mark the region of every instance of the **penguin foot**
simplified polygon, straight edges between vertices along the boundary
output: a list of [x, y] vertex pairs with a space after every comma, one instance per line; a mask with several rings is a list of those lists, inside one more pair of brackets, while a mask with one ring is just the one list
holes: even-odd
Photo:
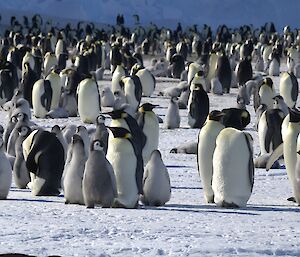
[[296, 204], [296, 200], [295, 197], [290, 197], [286, 199], [288, 200], [287, 201], [295, 202]]
[[221, 207], [230, 208], [239, 208], [239, 206], [234, 203], [228, 203], [224, 201], [223, 201], [221, 205]]
[[170, 150], [170, 153], [177, 153], [177, 148], [174, 148]]
[[94, 205], [90, 205], [85, 207], [88, 209], [94, 209]]
[[67, 200], [65, 202], [66, 205], [71, 203]]

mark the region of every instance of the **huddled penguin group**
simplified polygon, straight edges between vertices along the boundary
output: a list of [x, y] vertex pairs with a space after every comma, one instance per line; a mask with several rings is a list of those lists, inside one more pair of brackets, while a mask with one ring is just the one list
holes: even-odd
[[[159, 150], [160, 130], [178, 131], [182, 128], [195, 129], [199, 132], [197, 142], [172, 149], [173, 153], [197, 153], [198, 174], [203, 187], [205, 203], [225, 207], [245, 207], [253, 191], [255, 167], [260, 168], [280, 167], [278, 158], [283, 154], [289, 180], [294, 194], [289, 199], [300, 204], [300, 171], [298, 157], [300, 146], [298, 138], [300, 131], [300, 112], [297, 108], [300, 54], [299, 31], [293, 32], [287, 26], [281, 35], [272, 24], [266, 24], [259, 29], [246, 25], [236, 29], [221, 25], [214, 32], [206, 24], [201, 31], [196, 26], [172, 30], [152, 24], [146, 28], [139, 25], [133, 29], [120, 24], [106, 28], [98, 27], [94, 24], [79, 22], [76, 29], [69, 24], [59, 29], [50, 22], [45, 23], [36, 16], [22, 25], [14, 18], [0, 40], [0, 105], [7, 113], [6, 127], [0, 127], [0, 199], [6, 199], [12, 183], [20, 189], [29, 188], [34, 196], [56, 196], [63, 193], [66, 204], [77, 204], [92, 208], [96, 206], [122, 208], [136, 208], [140, 205], [161, 206], [171, 200], [171, 184], [168, 170], [163, 161], [164, 153]], [[53, 126], [50, 130], [33, 122], [33, 116], [39, 124], [41, 119], [78, 117], [76, 125], [67, 123], [65, 127]], [[257, 120], [253, 133], [258, 132], [260, 155], [254, 160], [253, 138], [248, 130], [251, 120]], [[158, 77], [168, 77], [177, 84], [157, 93]], [[214, 100], [223, 98], [234, 95], [234, 101], [221, 110], [216, 110]], [[162, 119], [154, 111], [159, 108], [166, 109], [165, 115]], [[157, 99], [166, 99], [162, 107], [155, 104]], [[250, 116], [252, 106], [257, 117]], [[283, 70], [283, 62], [287, 63], [287, 70]], [[279, 75], [279, 84], [274, 80]]]

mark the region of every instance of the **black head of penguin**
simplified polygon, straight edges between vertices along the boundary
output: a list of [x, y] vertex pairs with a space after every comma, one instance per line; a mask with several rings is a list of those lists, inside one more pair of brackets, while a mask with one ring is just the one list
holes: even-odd
[[156, 107], [158, 107], [158, 105], [154, 105], [150, 103], [145, 103], [143, 104], [139, 107], [139, 111], [142, 112], [151, 111]]
[[96, 119], [96, 123], [97, 125], [104, 124], [105, 123], [105, 119], [106, 119], [104, 115], [100, 114]]
[[231, 127], [235, 128], [239, 130], [243, 130], [250, 122], [250, 114], [247, 110], [236, 108], [226, 108], [228, 109], [223, 109], [222, 112], [226, 114], [223, 117], [223, 125], [226, 127]]
[[270, 87], [271, 88], [273, 88], [273, 82], [271, 78], [269, 77], [268, 77], [264, 79], [262, 83], [263, 84], [264, 84]]
[[28, 136], [31, 132], [32, 131], [30, 127], [26, 125], [21, 125], [17, 127], [17, 130], [19, 134], [20, 135], [24, 137]]
[[118, 110], [114, 110], [110, 112], [104, 113], [106, 114], [110, 116], [111, 116], [112, 119], [122, 119], [122, 118], [124, 119], [128, 117], [128, 112], [127, 114], [124, 110], [120, 109]]
[[126, 129], [122, 127], [107, 127], [112, 133], [115, 138], [121, 138], [128, 139], [132, 138], [132, 136], [130, 132]]
[[218, 110], [214, 110], [210, 112], [208, 116], [209, 121], [210, 120], [217, 121], [221, 121], [221, 120], [225, 114], [224, 112]]
[[90, 145], [90, 151], [100, 151], [102, 150], [103, 152], [103, 146], [104, 148], [103, 142], [99, 141], [101, 140], [95, 139], [97, 140], [92, 141]]
[[71, 144], [76, 145], [74, 144], [79, 144], [83, 146], [84, 144], [83, 140], [81, 136], [77, 134], [74, 134], [72, 137]]
[[298, 109], [294, 108], [293, 109], [289, 109], [290, 118], [290, 122], [293, 123], [299, 123], [300, 121], [300, 111]]

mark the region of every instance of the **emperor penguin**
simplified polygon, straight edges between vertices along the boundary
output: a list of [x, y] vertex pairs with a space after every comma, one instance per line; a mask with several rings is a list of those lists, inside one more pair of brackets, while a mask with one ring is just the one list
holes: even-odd
[[[211, 87], [211, 79], [212, 79], [216, 77], [217, 68], [218, 58], [219, 58], [216, 52], [214, 50], [210, 53], [208, 66], [209, 68], [208, 73], [206, 77], [207, 81], [207, 86], [206, 91], [209, 92]], [[222, 83], [221, 80], [220, 82]]]
[[136, 143], [133, 139], [131, 133], [127, 129], [120, 127], [109, 127], [111, 135], [108, 137], [112, 138], [108, 146], [107, 157], [113, 168], [116, 179], [117, 193], [117, 197], [113, 203], [113, 207], [134, 208], [138, 206], [139, 195], [139, 191], [142, 192], [142, 182], [143, 174], [142, 170], [138, 167], [143, 164], [138, 162], [143, 160], [136, 155]]
[[216, 145], [216, 139], [219, 134], [225, 127], [220, 121], [224, 114], [220, 111], [215, 110], [210, 112], [208, 118], [206, 122], [200, 131], [198, 137], [198, 147], [197, 158], [198, 170], [203, 188], [204, 192], [204, 196], [206, 203], [214, 203], [214, 194], [212, 189], [213, 163], [213, 155]]
[[164, 127], [168, 129], [172, 129], [179, 128], [180, 126], [180, 120], [181, 120], [179, 112], [178, 102], [177, 98], [171, 98], [169, 104], [166, 115], [164, 123]]
[[250, 134], [245, 132], [240, 131], [233, 128], [225, 128], [218, 134], [216, 141], [216, 147], [213, 156], [213, 170], [212, 187], [214, 194], [214, 201], [218, 206], [225, 207], [245, 207], [251, 195], [254, 183], [253, 145], [253, 140]]
[[191, 128], [201, 128], [205, 122], [209, 112], [209, 99], [208, 95], [204, 89], [203, 88], [202, 84], [195, 84], [195, 88], [191, 91], [191, 98], [190, 96], [191, 101], [189, 101], [188, 108], [188, 124], [189, 124]]
[[283, 98], [285, 102], [289, 108], [294, 108], [296, 104], [298, 96], [299, 87], [297, 79], [294, 74], [293, 72], [286, 72], [284, 73], [283, 73], [280, 79], [279, 88], [279, 93]]
[[12, 182], [12, 168], [10, 163], [6, 155], [5, 155], [3, 138], [1, 136], [0, 139], [0, 200], [3, 200], [7, 198]]
[[251, 118], [250, 114], [247, 110], [243, 109], [235, 108], [226, 108], [221, 111], [225, 114], [224, 115], [222, 119], [222, 122], [225, 127], [231, 127], [235, 128], [239, 130], [243, 130], [250, 122], [250, 118]]
[[259, 88], [258, 92], [260, 104], [267, 104], [265, 105], [269, 108], [267, 109], [272, 109], [274, 100], [273, 99], [275, 95], [273, 87], [273, 82], [271, 78], [268, 77], [264, 79], [260, 87]]
[[162, 206], [170, 200], [171, 194], [171, 187], [170, 180], [167, 168], [163, 162], [161, 154], [159, 150], [154, 150], [151, 154], [150, 159], [146, 165], [143, 180], [143, 194], [141, 200], [144, 205], [157, 206]]
[[77, 87], [78, 103], [78, 112], [81, 119], [84, 123], [93, 123], [97, 120], [96, 119], [100, 113], [101, 109], [100, 97], [97, 84], [96, 83], [93, 79], [89, 78], [87, 78], [80, 82], [78, 88]]
[[252, 67], [251, 64], [251, 60], [250, 62], [249, 58], [245, 58], [240, 61], [241, 62], [237, 65], [236, 69], [237, 79], [238, 85], [242, 85], [246, 83], [248, 81], [252, 79], [253, 73]]
[[275, 47], [272, 51], [272, 54], [270, 56], [269, 73], [270, 76], [279, 76], [280, 72], [280, 57], [278, 52], [276, 48]]
[[190, 63], [188, 67], [188, 79], [187, 81], [190, 86], [191, 82], [195, 75], [197, 73], [202, 69], [200, 64], [193, 62], [195, 63]]
[[263, 154], [269, 153], [276, 149], [282, 142], [281, 126], [284, 118], [285, 117], [283, 112], [279, 109], [269, 109], [262, 113], [258, 125], [258, 131], [260, 150], [260, 155], [265, 155]]
[[37, 81], [36, 81], [33, 87], [32, 96], [33, 115], [38, 118], [45, 118], [46, 114], [51, 110], [51, 104], [53, 92], [51, 85], [51, 82], [48, 80], [41, 79]]
[[[139, 78], [141, 83], [143, 96], [150, 97], [153, 93], [155, 89], [156, 82], [155, 78], [151, 72], [148, 69], [144, 68], [138, 66], [138, 64], [135, 64], [132, 68], [132, 70], [131, 75], [135, 75]], [[136, 70], [138, 71], [135, 71]]]
[[222, 86], [224, 94], [225, 93], [229, 93], [230, 91], [231, 82], [232, 76], [232, 72], [229, 60], [230, 59], [226, 56], [225, 51], [223, 51], [217, 60], [216, 72], [216, 76], [219, 80]]
[[14, 162], [13, 169], [13, 176], [15, 185], [19, 188], [22, 189], [26, 188], [27, 185], [30, 181], [30, 175], [28, 170], [26, 167], [23, 153], [23, 149], [22, 146], [23, 142], [31, 132], [31, 128], [25, 125], [22, 125], [18, 127], [19, 136], [16, 141], [15, 146], [16, 157]]
[[32, 107], [32, 101], [33, 87], [36, 81], [39, 79], [37, 74], [31, 69], [30, 64], [26, 62], [24, 65], [24, 72], [23, 77], [21, 81], [21, 89], [23, 93], [23, 97], [28, 101], [30, 106]]
[[41, 130], [34, 130], [23, 142], [23, 152], [26, 164], [27, 169], [31, 174], [31, 178], [30, 187], [34, 196], [40, 196], [59, 195], [61, 186], [61, 179], [63, 171], [64, 165], [64, 151], [63, 147], [57, 138], [53, 133], [47, 131]]
[[139, 113], [137, 122], [143, 131], [146, 137], [146, 143], [142, 150], [144, 165], [145, 163], [146, 165], [150, 158], [152, 152], [158, 148], [159, 138], [159, 122], [156, 115], [153, 111], [153, 109], [158, 106], [150, 103], [144, 103], [139, 107], [138, 112]]
[[140, 79], [135, 75], [132, 76], [123, 78], [122, 81], [123, 84], [124, 82], [124, 93], [126, 98], [126, 102], [129, 104], [129, 108], [128, 112], [132, 115], [134, 116], [140, 104], [142, 96], [142, 87]]
[[97, 139], [91, 142], [89, 157], [86, 162], [84, 170], [84, 174], [83, 178], [82, 185], [83, 196], [84, 202], [87, 208], [94, 208], [94, 205], [100, 205], [103, 207], [110, 207], [114, 204], [114, 200], [117, 196], [117, 190], [115, 174], [112, 166], [105, 156], [102, 145], [101, 141]]
[[65, 202], [67, 204], [78, 204], [82, 205], [84, 204], [82, 188], [82, 182], [84, 173], [85, 165], [87, 158], [84, 147], [84, 143], [80, 135], [76, 134], [72, 136], [72, 141], [69, 147], [73, 148], [72, 149], [72, 154], [71, 159], [66, 162], [64, 169], [64, 174], [63, 183]]
[[114, 103], [115, 101], [114, 99], [114, 95], [109, 87], [105, 86], [100, 89], [101, 103], [101, 107], [114, 107]]
[[52, 68], [56, 66], [57, 64], [58, 66], [58, 60], [55, 55], [54, 53], [48, 52], [45, 54], [43, 67], [44, 69], [43, 71], [44, 75], [48, 75], [51, 69]]
[[274, 99], [273, 108], [275, 109], [279, 109], [283, 112], [284, 116], [287, 116], [289, 113], [289, 109], [282, 96], [281, 95], [277, 95], [272, 99]]
[[53, 69], [48, 75], [45, 80], [49, 80], [52, 90], [52, 96], [51, 101], [50, 110], [53, 110], [59, 107], [59, 103], [61, 95], [62, 90], [61, 79], [58, 73]]
[[125, 76], [126, 75], [124, 67], [121, 65], [117, 65], [117, 66], [113, 73], [112, 78], [112, 84], [111, 88], [113, 93], [117, 91], [122, 89], [120, 85], [120, 82], [121, 78]]
[[[283, 154], [285, 162], [286, 169], [289, 181], [292, 188], [293, 196], [287, 199], [295, 201], [296, 190], [295, 185], [297, 185], [295, 176], [295, 172], [297, 161], [297, 142], [300, 131], [300, 114], [299, 110], [295, 109], [290, 109], [288, 115], [283, 122], [282, 127], [282, 131], [283, 143], [274, 150], [266, 166], [267, 172], [271, 168], [272, 164]], [[283, 127], [285, 122], [289, 117], [288, 127], [284, 129]]]

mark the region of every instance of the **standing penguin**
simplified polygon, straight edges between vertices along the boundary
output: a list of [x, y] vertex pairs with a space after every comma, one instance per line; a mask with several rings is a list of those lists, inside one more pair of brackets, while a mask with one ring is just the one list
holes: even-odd
[[248, 58], [244, 58], [246, 59], [241, 60], [239, 64], [238, 64], [236, 68], [237, 74], [237, 79], [238, 85], [242, 85], [246, 83], [247, 81], [252, 79], [253, 73], [252, 69], [251, 62]]
[[32, 103], [32, 99], [33, 89], [35, 82], [39, 79], [37, 74], [32, 70], [29, 64], [30, 63], [25, 63], [24, 66], [24, 74], [21, 83], [21, 91], [23, 92], [23, 96], [29, 103], [31, 108], [33, 106]]
[[93, 79], [89, 78], [87, 78], [80, 82], [80, 83], [77, 90], [78, 98], [78, 112], [81, 119], [84, 123], [94, 123], [99, 114], [101, 110], [100, 96], [99, 93], [97, 84]]
[[224, 128], [219, 134], [216, 141], [216, 147], [213, 156], [213, 170], [212, 187], [214, 194], [214, 200], [217, 205], [223, 207], [245, 207], [251, 195], [253, 187], [254, 181], [253, 147], [252, 149], [253, 140], [250, 134], [245, 132], [242, 132], [233, 128]]
[[72, 137], [72, 141], [69, 147], [73, 148], [72, 149], [72, 154], [71, 159], [66, 162], [64, 170], [63, 186], [64, 190], [65, 204], [79, 204], [83, 205], [84, 203], [82, 189], [82, 182], [84, 173], [85, 165], [87, 158], [84, 147], [84, 143], [81, 137], [77, 133]]
[[273, 99], [275, 95], [274, 92], [273, 86], [273, 82], [271, 78], [268, 77], [264, 79], [262, 85], [260, 86], [258, 91], [259, 101], [260, 104], [266, 104], [268, 108], [268, 109], [272, 109], [274, 100]]
[[296, 104], [298, 96], [299, 87], [297, 79], [294, 74], [293, 72], [287, 72], [283, 73], [280, 79], [279, 88], [279, 92], [282, 97], [289, 108], [294, 108]]
[[109, 127], [111, 135], [108, 137], [112, 138], [108, 146], [107, 158], [113, 167], [114, 173], [116, 178], [116, 182], [118, 195], [114, 202], [113, 207], [135, 208], [138, 206], [139, 192], [142, 192], [142, 180], [139, 179], [144, 177], [139, 166], [144, 164], [138, 162], [143, 161], [136, 154], [137, 147], [136, 143], [133, 139], [131, 133], [127, 129], [119, 127]]
[[198, 140], [198, 149], [197, 156], [198, 170], [201, 180], [204, 192], [204, 196], [206, 203], [214, 203], [214, 194], [212, 188], [213, 164], [212, 166], [213, 160], [213, 155], [216, 145], [216, 139], [222, 129], [226, 128], [220, 121], [224, 114], [221, 112], [216, 110], [209, 113], [208, 119], [205, 124], [202, 128], [199, 133]]
[[89, 156], [86, 162], [84, 171], [84, 175], [82, 185], [84, 202], [87, 208], [94, 208], [94, 204], [98, 204], [104, 207], [111, 207], [114, 201], [117, 196], [116, 180], [112, 165], [110, 163], [106, 158], [102, 146], [101, 141], [95, 140], [91, 143]]
[[51, 85], [51, 82], [48, 80], [41, 79], [37, 81], [36, 81], [33, 87], [32, 96], [33, 115], [38, 118], [45, 118], [46, 114], [50, 111], [51, 107], [51, 103], [53, 92]]
[[191, 92], [192, 96], [188, 106], [188, 124], [189, 124], [191, 128], [201, 128], [203, 125], [206, 119], [209, 112], [209, 100], [208, 96], [206, 92], [203, 88], [202, 84], [195, 84], [195, 88]]
[[143, 96], [150, 97], [154, 91], [155, 89], [156, 82], [155, 78], [151, 72], [148, 69], [144, 68], [143, 68], [137, 64], [135, 64], [132, 68], [131, 76], [132, 75], [136, 75], [140, 80], [140, 84], [141, 82]]
[[143, 195], [140, 200], [146, 205], [155, 206], [161, 206], [170, 200], [171, 194], [171, 187], [169, 175], [166, 167], [163, 162], [160, 151], [155, 149], [151, 154], [150, 159], [145, 168], [143, 180]]
[[144, 165], [145, 163], [146, 165], [150, 158], [152, 152], [158, 148], [159, 138], [159, 122], [155, 113], [153, 112], [153, 108], [157, 107], [157, 105], [154, 105], [150, 103], [143, 103], [139, 108], [139, 113], [137, 122], [143, 131], [146, 137], [146, 143], [144, 147], [143, 148], [143, 157]]
[[8, 159], [5, 154], [4, 149], [4, 145], [2, 137], [0, 137], [0, 200], [6, 199], [8, 195], [12, 182], [12, 170], [11, 165]]
[[22, 189], [26, 188], [27, 185], [30, 181], [30, 177], [28, 169], [26, 167], [23, 152], [22, 144], [23, 142], [31, 132], [31, 128], [25, 125], [21, 125], [23, 126], [18, 127], [19, 136], [17, 140], [16, 141], [15, 146], [16, 158], [13, 167], [13, 176], [15, 185], [19, 188]]
[[26, 166], [29, 172], [33, 174], [32, 179], [30, 185], [33, 195], [38, 196], [58, 195], [60, 193], [61, 181], [64, 165], [64, 151], [63, 147], [59, 141], [54, 134], [47, 131], [39, 130], [34, 130], [23, 142], [23, 149], [24, 157], [26, 162]]
[[112, 75], [112, 84], [111, 88], [113, 93], [114, 93], [119, 90], [121, 90], [120, 82], [121, 78], [125, 76], [126, 75], [124, 67], [121, 65], [117, 65], [117, 66]]
[[48, 75], [45, 80], [49, 80], [52, 90], [52, 94], [50, 110], [53, 110], [59, 107], [59, 103], [61, 95], [62, 88], [61, 83], [61, 79], [59, 75], [56, 70], [53, 69]]
[[260, 155], [261, 155], [272, 152], [272, 150], [275, 150], [282, 142], [282, 138], [281, 127], [284, 117], [284, 113], [279, 109], [269, 109], [262, 113], [258, 125], [258, 131], [260, 150]]
[[166, 115], [164, 123], [165, 124], [165, 128], [169, 129], [173, 129], [181, 127], [180, 126], [180, 118], [179, 109], [178, 105], [177, 98], [172, 97], [170, 100]]
[[[300, 131], [300, 114], [299, 110], [295, 109], [290, 109], [289, 115], [284, 119], [286, 120], [289, 116], [289, 121], [287, 129], [284, 131], [282, 131], [283, 143], [274, 150], [266, 166], [266, 170], [268, 171], [276, 160], [283, 154], [287, 173], [290, 184], [292, 186], [293, 196], [287, 199], [290, 200], [295, 201], [296, 190], [295, 185], [297, 185], [295, 176], [295, 172], [297, 161], [297, 141]], [[283, 128], [284, 123], [283, 121], [282, 128]]]
[[222, 85], [223, 91], [225, 93], [229, 93], [230, 89], [231, 83], [232, 72], [230, 64], [229, 59], [226, 55], [224, 51], [223, 51], [221, 55], [222, 56], [219, 56], [217, 61], [216, 76], [219, 80]]

